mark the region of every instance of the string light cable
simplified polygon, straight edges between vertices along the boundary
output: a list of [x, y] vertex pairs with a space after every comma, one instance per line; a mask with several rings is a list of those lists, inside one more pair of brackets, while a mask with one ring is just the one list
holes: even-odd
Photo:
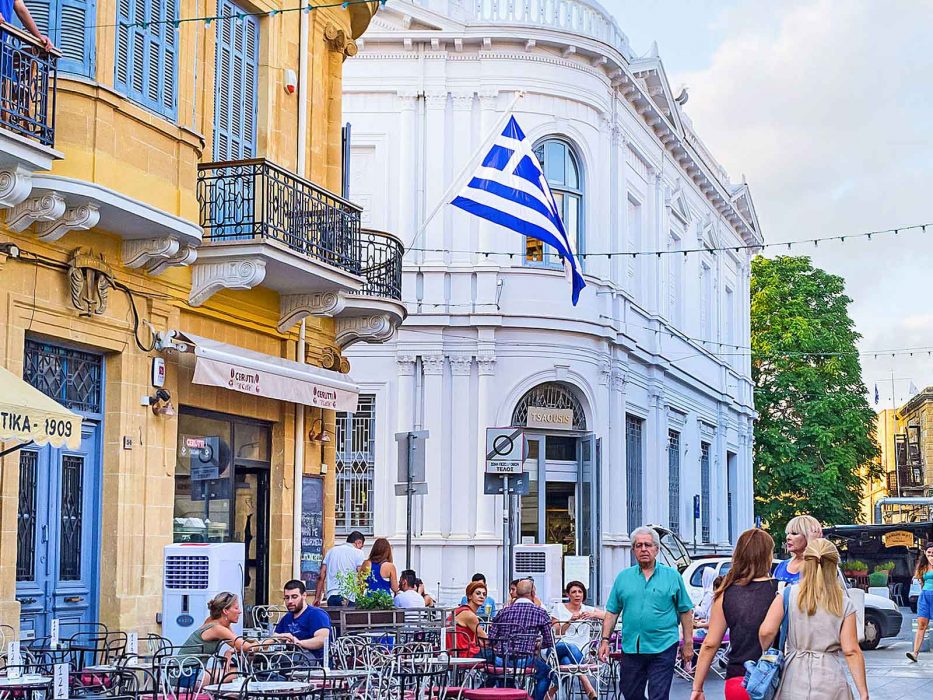
[[[877, 237], [890, 235], [897, 236], [902, 233], [919, 231], [925, 234], [928, 226], [933, 228], [933, 223], [919, 224], [852, 234], [823, 236], [792, 241], [721, 246], [704, 246], [695, 248], [640, 251], [623, 251], [585, 252], [579, 253], [577, 257], [584, 260], [589, 257], [622, 257], [655, 256], [659, 258], [664, 255], [682, 255], [723, 252], [733, 252], [738, 253], [744, 250], [758, 252], [765, 249], [785, 248], [791, 251], [795, 246], [811, 245], [817, 248], [821, 242], [843, 242], [855, 240], [873, 240]], [[525, 256], [524, 252], [485, 250], [473, 250], [419, 247], [411, 247], [408, 252], [422, 252], [482, 255], [488, 257], [498, 255], [507, 256], [511, 259], [515, 256]]]
[[146, 21], [91, 24], [84, 25], [86, 29], [119, 27], [148, 29], [149, 27], [163, 25], [172, 25], [176, 30], [183, 24], [198, 22], [203, 23], [208, 27], [215, 21], [235, 20], [239, 22], [248, 17], [274, 17], [278, 15], [296, 12], [303, 12], [307, 14], [314, 10], [339, 7], [346, 9], [352, 5], [378, 3], [382, 8], [386, 5], [388, 0], [344, 0], [337, 2], [312, 4], [310, 3], [299, 5], [295, 7], [252, 12], [245, 11], [224, 15], [212, 15], [159, 20], [155, 19]]

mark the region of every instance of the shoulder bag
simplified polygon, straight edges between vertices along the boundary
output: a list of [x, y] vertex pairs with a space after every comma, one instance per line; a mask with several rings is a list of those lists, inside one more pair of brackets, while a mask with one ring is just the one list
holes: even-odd
[[742, 682], [751, 700], [772, 700], [780, 684], [781, 676], [784, 664], [784, 649], [789, 627], [789, 600], [790, 586], [785, 586], [783, 593], [783, 602], [784, 614], [780, 629], [778, 644], [764, 652], [757, 662], [749, 661], [745, 662], [746, 674]]

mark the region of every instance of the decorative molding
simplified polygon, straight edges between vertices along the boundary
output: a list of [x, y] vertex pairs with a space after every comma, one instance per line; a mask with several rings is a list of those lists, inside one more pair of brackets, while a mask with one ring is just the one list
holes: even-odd
[[381, 313], [368, 316], [338, 317], [335, 321], [335, 339], [338, 346], [342, 351], [354, 343], [358, 342], [377, 343], [383, 343], [389, 341], [395, 334], [398, 324], [393, 322], [396, 317], [388, 313]]
[[453, 355], [449, 358], [452, 374], [456, 376], [467, 376], [471, 373], [473, 357], [469, 355]]
[[165, 236], [157, 238], [124, 241], [122, 245], [122, 258], [126, 267], [144, 269], [151, 275], [158, 276], [172, 266], [189, 266], [194, 263], [197, 258], [197, 251], [189, 245], [180, 243], [174, 236]]
[[61, 239], [68, 232], [75, 230], [83, 231], [92, 229], [97, 225], [100, 219], [100, 212], [98, 206], [90, 203], [66, 209], [62, 217], [53, 221], [40, 221], [36, 223], [35, 228], [38, 239], [49, 242]]
[[345, 298], [337, 292], [322, 292], [324, 293], [281, 295], [280, 300], [280, 316], [278, 324], [278, 332], [285, 332], [303, 319], [309, 316], [336, 316], [345, 308]]
[[104, 260], [102, 254], [96, 254], [88, 248], [78, 248], [73, 253], [69, 263], [68, 274], [72, 303], [82, 316], [100, 315], [106, 312], [109, 296], [109, 291], [113, 283], [113, 270]]
[[624, 390], [627, 379], [625, 370], [617, 369], [612, 372], [611, 382], [612, 390], [616, 392], [623, 392]]
[[22, 232], [38, 221], [46, 222], [58, 219], [65, 213], [66, 205], [62, 196], [55, 192], [48, 192], [36, 197], [29, 198], [15, 205], [7, 214], [7, 225], [13, 232]]
[[328, 23], [324, 29], [324, 40], [327, 46], [333, 51], [338, 52], [343, 54], [344, 58], [355, 56], [358, 52], [358, 46], [353, 40], [348, 38], [344, 31], [332, 23]]
[[215, 293], [221, 289], [246, 290], [254, 288], [262, 282], [265, 276], [266, 265], [264, 260], [244, 257], [237, 257], [216, 261], [212, 260], [197, 262], [192, 266], [192, 283], [188, 302], [193, 306], [200, 306]]
[[19, 166], [8, 169], [0, 170], [0, 208], [12, 208], [27, 198], [32, 190], [32, 172]]
[[448, 96], [448, 92], [445, 90], [441, 91], [425, 91], [425, 102], [426, 108], [438, 110], [446, 107]]
[[416, 360], [416, 356], [411, 354], [397, 354], [396, 359], [399, 376], [413, 376], [414, 374]]
[[468, 111], [472, 108], [474, 95], [474, 92], [460, 92], [451, 94], [453, 105], [453, 109], [456, 111]]
[[489, 354], [484, 354], [476, 357], [479, 374], [482, 376], [491, 376], [495, 374], [496, 360], [495, 355]]
[[661, 406], [662, 400], [664, 394], [663, 385], [654, 381], [650, 381], [647, 386], [647, 392], [649, 404], [652, 408], [657, 408]]
[[698, 426], [699, 432], [701, 437], [706, 439], [711, 440], [715, 438], [716, 430], [715, 426], [703, 420], [698, 420]]
[[422, 364], [425, 375], [438, 376], [443, 374], [444, 364], [444, 357], [441, 353], [436, 355], [426, 355], [422, 357]]
[[678, 409], [674, 408], [669, 404], [665, 404], [664, 408], [665, 408], [668, 423], [671, 428], [682, 429], [685, 427], [687, 417], [685, 413]]
[[347, 360], [343, 358], [339, 351], [329, 346], [325, 346], [322, 351], [321, 366], [329, 370], [344, 373], [349, 370], [343, 370], [344, 363], [349, 364]]
[[599, 383], [603, 386], [608, 386], [611, 384], [612, 372], [611, 364], [608, 360], [600, 363], [600, 378]]

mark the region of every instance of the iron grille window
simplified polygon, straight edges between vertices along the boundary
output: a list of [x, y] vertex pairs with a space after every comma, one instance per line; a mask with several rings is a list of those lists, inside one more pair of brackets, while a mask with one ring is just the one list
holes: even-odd
[[336, 420], [336, 530], [338, 534], [347, 534], [355, 529], [366, 534], [373, 534], [373, 485], [375, 469], [375, 395], [360, 395], [356, 413], [338, 412]]
[[630, 415], [626, 415], [626, 468], [628, 529], [630, 531], [642, 525], [643, 512], [642, 508], [643, 494], [643, 432], [644, 420]]
[[512, 426], [525, 426], [527, 422], [528, 407], [562, 409], [573, 409], [573, 430], [586, 430], [586, 421], [584, 412], [581, 404], [568, 386], [558, 382], [547, 382], [534, 387], [521, 398], [513, 411]]
[[680, 433], [669, 429], [668, 456], [669, 480], [669, 520], [670, 530], [676, 534], [680, 535], [680, 484], [681, 480], [680, 471]]
[[711, 484], [710, 461], [710, 444], [702, 441], [701, 446], [700, 468], [701, 466], [701, 534], [703, 543], [710, 543], [710, 490]]
[[38, 452], [23, 450], [20, 455], [20, 469], [19, 492], [17, 519], [17, 544], [16, 581], [32, 581], [35, 577], [36, 533], [37, 501]]
[[102, 360], [100, 356], [82, 351], [27, 339], [25, 345], [24, 368], [24, 379], [32, 386], [69, 409], [90, 413], [101, 413]]
[[75, 581], [81, 579], [81, 569], [83, 513], [83, 481], [84, 457], [66, 454], [62, 457], [61, 472], [61, 512], [60, 555], [60, 581]]

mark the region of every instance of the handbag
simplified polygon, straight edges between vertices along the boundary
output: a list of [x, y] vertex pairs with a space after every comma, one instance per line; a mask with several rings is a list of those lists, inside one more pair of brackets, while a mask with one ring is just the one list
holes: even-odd
[[781, 625], [777, 647], [772, 647], [762, 654], [757, 662], [751, 661], [745, 661], [746, 673], [743, 680], [743, 685], [751, 700], [772, 700], [780, 684], [781, 676], [784, 664], [784, 651], [789, 625], [789, 600], [790, 586], [785, 586], [783, 593], [783, 602], [784, 614]]

